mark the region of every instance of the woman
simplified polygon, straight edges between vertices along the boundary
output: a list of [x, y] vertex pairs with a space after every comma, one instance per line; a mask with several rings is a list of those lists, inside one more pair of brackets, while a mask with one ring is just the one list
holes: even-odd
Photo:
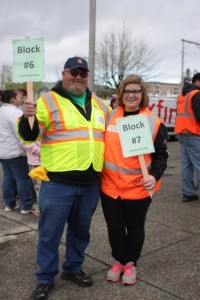
[[30, 184], [30, 180], [28, 174], [29, 171], [27, 161], [26, 154], [17, 136], [16, 127], [17, 119], [21, 116], [23, 112], [17, 107], [20, 107], [22, 103], [22, 99], [21, 95], [18, 91], [12, 90], [8, 90], [4, 91], [0, 91], [0, 99], [1, 103], [0, 112], [0, 146], [0, 161], [2, 166], [3, 172], [3, 180], [2, 184], [3, 190], [3, 196], [5, 204], [5, 211], [8, 212], [19, 208], [19, 206], [16, 202], [16, 188], [20, 199], [21, 213], [26, 214], [32, 212], [33, 202], [31, 195]]
[[[148, 108], [149, 100], [143, 80], [138, 75], [131, 75], [124, 79], [118, 89], [117, 100], [118, 98], [119, 107], [111, 112], [106, 122], [105, 145], [105, 162], [102, 177], [101, 199], [104, 216], [107, 224], [109, 241], [112, 251], [112, 255], [115, 261], [107, 274], [107, 280], [112, 281], [119, 281], [123, 272], [122, 281], [123, 284], [134, 284], [136, 281], [136, 265], [141, 253], [145, 237], [144, 226], [147, 212], [152, 200], [148, 193], [153, 189], [156, 191], [160, 188], [160, 179], [164, 172], [167, 166], [167, 132], [165, 127], [161, 120], [155, 116]], [[152, 129], [152, 139], [156, 153], [144, 154], [145, 161], [148, 168], [149, 175], [147, 180], [143, 179], [138, 157], [123, 157], [117, 126], [116, 119], [139, 114], [146, 114], [150, 124], [153, 124]]]
[[117, 108], [118, 107], [117, 96], [118, 95], [113, 94], [110, 101], [110, 105], [112, 108], [113, 109]]

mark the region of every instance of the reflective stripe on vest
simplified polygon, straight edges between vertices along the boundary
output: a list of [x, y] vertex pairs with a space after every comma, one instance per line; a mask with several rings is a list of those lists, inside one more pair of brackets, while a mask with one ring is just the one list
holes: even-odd
[[[84, 132], [84, 129], [71, 131], [71, 132], [65, 130], [65, 131], [60, 132], [56, 132], [56, 136], [55, 133], [49, 133], [44, 136], [42, 141], [44, 145], [45, 144], [55, 142], [63, 141], [82, 140], [80, 139], [89, 140], [90, 138], [88, 128], [86, 128]], [[93, 136], [95, 140], [102, 140], [103, 142], [104, 135], [103, 133], [93, 130]]]
[[[43, 95], [42, 98], [44, 103], [47, 109], [51, 122], [53, 132], [54, 131], [63, 130], [65, 129], [64, 122], [61, 121], [64, 119], [61, 109], [60, 110], [59, 105], [54, 93], [55, 92], [50, 92], [46, 94], [45, 93], [45, 98]], [[55, 120], [60, 120], [60, 122], [55, 123]]]
[[109, 109], [107, 105], [103, 102], [103, 100], [95, 95], [92, 95], [92, 97], [96, 102], [101, 110], [103, 110], [104, 114], [107, 115], [109, 111]]
[[[105, 160], [104, 165], [107, 169], [113, 170], [111, 171], [117, 172], [121, 174], [141, 174], [141, 168], [133, 169], [129, 169], [121, 168], [120, 166], [120, 168], [116, 165], [112, 163], [106, 161]], [[150, 170], [151, 168], [151, 164], [150, 162], [147, 166], [147, 169]]]
[[[46, 131], [44, 136], [43, 137], [42, 143], [45, 144], [56, 142], [70, 141], [75, 140], [82, 140], [80, 139], [89, 140], [90, 138], [90, 132], [87, 127], [85, 128], [81, 128], [81, 130], [74, 129], [70, 129], [70, 131], [66, 130], [64, 123], [64, 119], [62, 111], [59, 107], [58, 101], [57, 100], [53, 92], [48, 93], [44, 96], [46, 97], [42, 97], [44, 103], [49, 114], [49, 117], [51, 121], [53, 131]], [[103, 142], [104, 137], [104, 133], [97, 130], [97, 129], [93, 128], [92, 133], [94, 140], [99, 140]], [[100, 99], [95, 96], [94, 99], [100, 109], [103, 110], [104, 114], [108, 114], [108, 108]], [[55, 120], [60, 120], [60, 122], [55, 122]], [[43, 126], [40, 130], [40, 131], [43, 130]], [[41, 126], [41, 124], [38, 125]]]
[[190, 92], [185, 96], [185, 100], [184, 111], [182, 113], [178, 112], [178, 109], [177, 112], [177, 117], [186, 117], [190, 118], [195, 119], [194, 113], [192, 112], [193, 113], [189, 113], [188, 108], [189, 110], [190, 100], [190, 96], [192, 97], [198, 92], [200, 91], [196, 90], [191, 92]]

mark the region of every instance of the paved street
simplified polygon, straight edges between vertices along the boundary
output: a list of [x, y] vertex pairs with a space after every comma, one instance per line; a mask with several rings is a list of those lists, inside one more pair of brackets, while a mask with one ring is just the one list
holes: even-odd
[[[57, 275], [54, 289], [50, 295], [49, 300], [120, 300], [124, 299], [129, 300], [200, 300], [200, 200], [189, 203], [182, 202], [180, 175], [179, 146], [178, 141], [168, 142], [169, 156], [168, 167], [164, 177], [161, 191], [153, 198], [153, 202], [148, 212], [146, 226], [146, 240], [138, 266], [138, 282], [132, 286], [123, 286], [121, 282], [111, 283], [105, 280], [106, 273], [112, 262], [105, 223], [100, 204], [94, 215], [91, 230], [91, 241], [87, 251], [84, 266], [84, 271], [92, 276], [94, 283], [90, 288], [81, 288], [70, 282], [65, 282]], [[0, 195], [0, 236], [7, 235], [13, 235], [17, 236], [10, 242], [0, 245], [0, 300], [29, 300], [36, 283], [34, 273], [37, 269], [36, 258], [37, 230], [37, 218], [33, 215], [21, 215], [19, 211], [5, 212], [1, 192]], [[63, 236], [60, 252], [60, 263], [62, 263], [65, 249], [65, 240]], [[2, 174], [0, 168], [0, 181]]]

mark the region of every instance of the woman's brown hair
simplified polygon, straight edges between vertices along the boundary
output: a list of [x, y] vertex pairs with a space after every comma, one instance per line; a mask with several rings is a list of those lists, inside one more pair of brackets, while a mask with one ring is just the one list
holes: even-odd
[[142, 100], [140, 104], [140, 107], [143, 108], [147, 108], [149, 104], [149, 97], [146, 90], [145, 84], [141, 77], [137, 75], [130, 75], [123, 79], [123, 80], [118, 88], [117, 93], [117, 97], [118, 103], [120, 106], [124, 106], [123, 101], [122, 101], [125, 88], [127, 85], [132, 83], [135, 84], [140, 84], [142, 92]]
[[0, 101], [3, 103], [10, 103], [12, 98], [16, 98], [17, 94], [16, 90], [15, 90], [9, 89], [11, 90], [4, 90], [6, 91], [0, 90]]

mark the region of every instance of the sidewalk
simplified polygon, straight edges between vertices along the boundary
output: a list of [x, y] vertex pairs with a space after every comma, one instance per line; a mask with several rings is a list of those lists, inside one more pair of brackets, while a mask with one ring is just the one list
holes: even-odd
[[[138, 282], [132, 286], [123, 286], [121, 282], [111, 283], [105, 280], [106, 273], [112, 263], [108, 241], [106, 227], [100, 204], [97, 209], [93, 218], [91, 233], [91, 241], [86, 253], [86, 257], [83, 271], [92, 276], [94, 283], [90, 288], [80, 288], [73, 283], [62, 280], [59, 275], [56, 277], [55, 286], [48, 300], [125, 300], [200, 300], [200, 201], [194, 201], [190, 203], [183, 203], [180, 184], [180, 173], [179, 146], [178, 142], [168, 142], [170, 157], [168, 163], [168, 168], [163, 179], [162, 189], [155, 197], [147, 215], [146, 230], [146, 238], [141, 258], [138, 264]], [[5, 244], [0, 244], [0, 300], [28, 300], [36, 284], [34, 274], [37, 269], [36, 258], [37, 230], [37, 218], [33, 215], [21, 215], [19, 211], [5, 212], [1, 192], [0, 193], [0, 237], [4, 235], [14, 235], [18, 237]], [[60, 252], [60, 265], [63, 259], [65, 250], [65, 240], [63, 236]], [[0, 182], [1, 180], [1, 167], [0, 169]]]

